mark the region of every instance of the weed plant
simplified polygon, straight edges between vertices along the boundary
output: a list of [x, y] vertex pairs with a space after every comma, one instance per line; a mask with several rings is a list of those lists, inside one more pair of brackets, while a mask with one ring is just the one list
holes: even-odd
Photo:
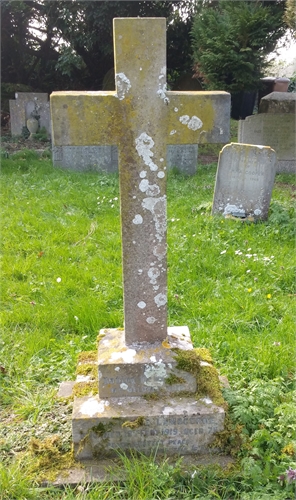
[[32, 450], [33, 439], [45, 440], [53, 435], [59, 436], [59, 446], [48, 457], [67, 456], [71, 448], [70, 403], [58, 401], [55, 396], [59, 382], [74, 379], [78, 352], [94, 349], [98, 332], [102, 327], [123, 327], [119, 191], [117, 175], [70, 172], [53, 168], [50, 159], [41, 159], [32, 151], [24, 151], [2, 160], [2, 273], [0, 382], [1, 386], [0, 475], [0, 500], [27, 499], [172, 499], [292, 499], [295, 492], [295, 481], [284, 471], [295, 468], [295, 438], [296, 418], [293, 400], [295, 363], [295, 286], [293, 270], [295, 265], [293, 205], [295, 200], [294, 178], [290, 175], [277, 175], [268, 221], [255, 223], [225, 219], [211, 214], [216, 165], [200, 166], [196, 175], [189, 178], [172, 171], [168, 181], [168, 308], [170, 325], [189, 325], [195, 346], [209, 349], [221, 374], [228, 377], [230, 387], [223, 392], [229, 406], [226, 431], [217, 437], [217, 446], [234, 457], [235, 463], [224, 470], [216, 466], [186, 468], [139, 455], [118, 457], [127, 480], [58, 491], [39, 485], [49, 472]]

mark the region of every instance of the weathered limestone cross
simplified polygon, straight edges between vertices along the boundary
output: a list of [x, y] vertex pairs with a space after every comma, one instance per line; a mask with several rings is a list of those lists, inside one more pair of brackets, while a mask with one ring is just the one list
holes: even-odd
[[214, 142], [227, 142], [229, 133], [230, 95], [224, 92], [178, 92], [166, 91], [166, 18], [114, 18], [115, 79], [117, 91], [103, 92], [55, 92], [51, 95], [52, 137], [54, 146], [78, 145], [117, 145], [119, 156], [124, 294], [125, 338], [126, 345], [159, 342], [167, 337], [166, 204], [166, 144], [190, 144]]

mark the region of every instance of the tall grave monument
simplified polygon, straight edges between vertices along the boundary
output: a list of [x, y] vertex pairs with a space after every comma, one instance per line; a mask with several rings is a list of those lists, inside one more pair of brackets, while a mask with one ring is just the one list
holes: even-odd
[[148, 453], [158, 447], [158, 452], [175, 453], [195, 453], [205, 451], [215, 432], [223, 429], [224, 410], [209, 399], [197, 400], [198, 377], [180, 365], [180, 357], [185, 351], [194, 353], [188, 327], [167, 328], [166, 205], [166, 144], [193, 144], [211, 142], [227, 142], [229, 134], [230, 95], [224, 92], [166, 92], [166, 20], [162, 18], [114, 18], [115, 76], [117, 90], [106, 92], [54, 92], [51, 96], [51, 112], [53, 127], [53, 145], [117, 145], [119, 154], [124, 300], [124, 330], [110, 329], [101, 331], [98, 355], [98, 396], [78, 398], [74, 401], [73, 418], [73, 439], [76, 456], [81, 459], [109, 455], [115, 449], [127, 450], [133, 448]]

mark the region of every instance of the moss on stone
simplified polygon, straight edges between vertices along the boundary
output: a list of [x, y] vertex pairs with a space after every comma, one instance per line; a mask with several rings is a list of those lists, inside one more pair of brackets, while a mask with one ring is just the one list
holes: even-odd
[[143, 416], [139, 416], [138, 418], [133, 421], [127, 421], [122, 424], [123, 429], [124, 428], [126, 427], [131, 429], [135, 429], [143, 425], [144, 425], [145, 420]]
[[29, 444], [29, 448], [27, 452], [31, 457], [32, 460], [30, 468], [31, 472], [35, 477], [38, 482], [46, 479], [46, 481], [54, 481], [59, 474], [67, 474], [67, 471], [72, 467], [81, 467], [81, 464], [77, 463], [74, 458], [73, 451], [63, 452], [63, 446], [60, 436], [54, 435], [41, 440], [36, 438], [32, 438]]
[[112, 428], [112, 423], [109, 423], [105, 424], [101, 422], [99, 424], [91, 428], [90, 431], [95, 433], [97, 436], [101, 436], [105, 434], [106, 432], [110, 432]]
[[211, 365], [207, 366], [202, 366], [199, 375], [196, 380], [197, 380], [197, 397], [202, 397], [207, 396], [217, 405], [222, 407], [226, 409], [227, 405], [222, 395], [219, 378], [218, 372], [214, 366]]
[[93, 363], [83, 363], [78, 365], [76, 371], [76, 375], [86, 375], [84, 376], [90, 375], [93, 377], [91, 378], [96, 378], [98, 373], [98, 369], [97, 364]]
[[161, 399], [163, 396], [164, 395], [160, 392], [154, 392], [150, 393], [143, 395], [143, 398], [147, 401], [153, 401]]
[[76, 382], [73, 388], [73, 395], [76, 397], [80, 397], [89, 396], [93, 395], [98, 394], [98, 385], [97, 381], [93, 382]]
[[97, 339], [97, 345], [99, 344], [100, 340], [101, 340], [105, 337], [106, 333], [99, 333], [99, 336], [98, 334], [96, 341]]
[[205, 348], [195, 348], [194, 350], [198, 356], [199, 356], [201, 360], [206, 362], [213, 363], [213, 360], [209, 350]]
[[217, 405], [227, 409], [227, 404], [222, 395], [218, 373], [215, 367], [211, 365], [202, 366], [200, 361], [206, 361], [208, 364], [212, 359], [207, 349], [200, 348], [202, 349], [185, 350], [177, 349], [173, 349], [176, 355], [175, 358], [177, 363], [176, 368], [189, 372], [195, 376], [197, 385], [197, 389], [196, 398], [199, 399], [204, 397], [208, 397]]
[[173, 373], [171, 373], [165, 380], [165, 382], [167, 385], [182, 384], [186, 382], [184, 378], [180, 377]]
[[94, 351], [84, 351], [80, 353], [79, 352], [78, 358], [78, 362], [97, 361], [97, 352], [96, 350]]
[[176, 366], [177, 369], [183, 370], [191, 373], [197, 376], [200, 370], [200, 358], [197, 354], [194, 349], [192, 350], [184, 350], [176, 348], [173, 349], [173, 350], [175, 354]]

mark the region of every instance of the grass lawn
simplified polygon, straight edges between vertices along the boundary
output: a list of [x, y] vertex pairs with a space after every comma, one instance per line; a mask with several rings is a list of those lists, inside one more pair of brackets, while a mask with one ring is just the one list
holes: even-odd
[[0, 382], [1, 386], [0, 461], [0, 499], [120, 499], [135, 500], [174, 499], [294, 499], [296, 481], [287, 481], [286, 469], [295, 469], [296, 427], [294, 374], [295, 370], [295, 280], [295, 226], [293, 207], [295, 200], [295, 178], [288, 174], [276, 176], [268, 221], [255, 224], [211, 216], [216, 165], [199, 166], [197, 174], [189, 178], [173, 172], [168, 177], [168, 299], [169, 325], [188, 325], [195, 345], [209, 349], [221, 374], [228, 377], [231, 389], [224, 389], [224, 396], [229, 405], [226, 433], [218, 438], [221, 450], [234, 456], [236, 462], [225, 471], [216, 467], [196, 467], [194, 471], [184, 472], [180, 463], [172, 466], [165, 459], [157, 466], [152, 457], [120, 457], [120, 461], [126, 472], [126, 481], [63, 491], [37, 486], [44, 477], [53, 477], [55, 467], [71, 463], [71, 403], [55, 399], [58, 382], [74, 379], [78, 352], [93, 350], [99, 328], [123, 326], [120, 223], [118, 176], [68, 172], [53, 168], [50, 159], [39, 159], [35, 152], [25, 150], [2, 160], [1, 186], [2, 192], [2, 257]]

